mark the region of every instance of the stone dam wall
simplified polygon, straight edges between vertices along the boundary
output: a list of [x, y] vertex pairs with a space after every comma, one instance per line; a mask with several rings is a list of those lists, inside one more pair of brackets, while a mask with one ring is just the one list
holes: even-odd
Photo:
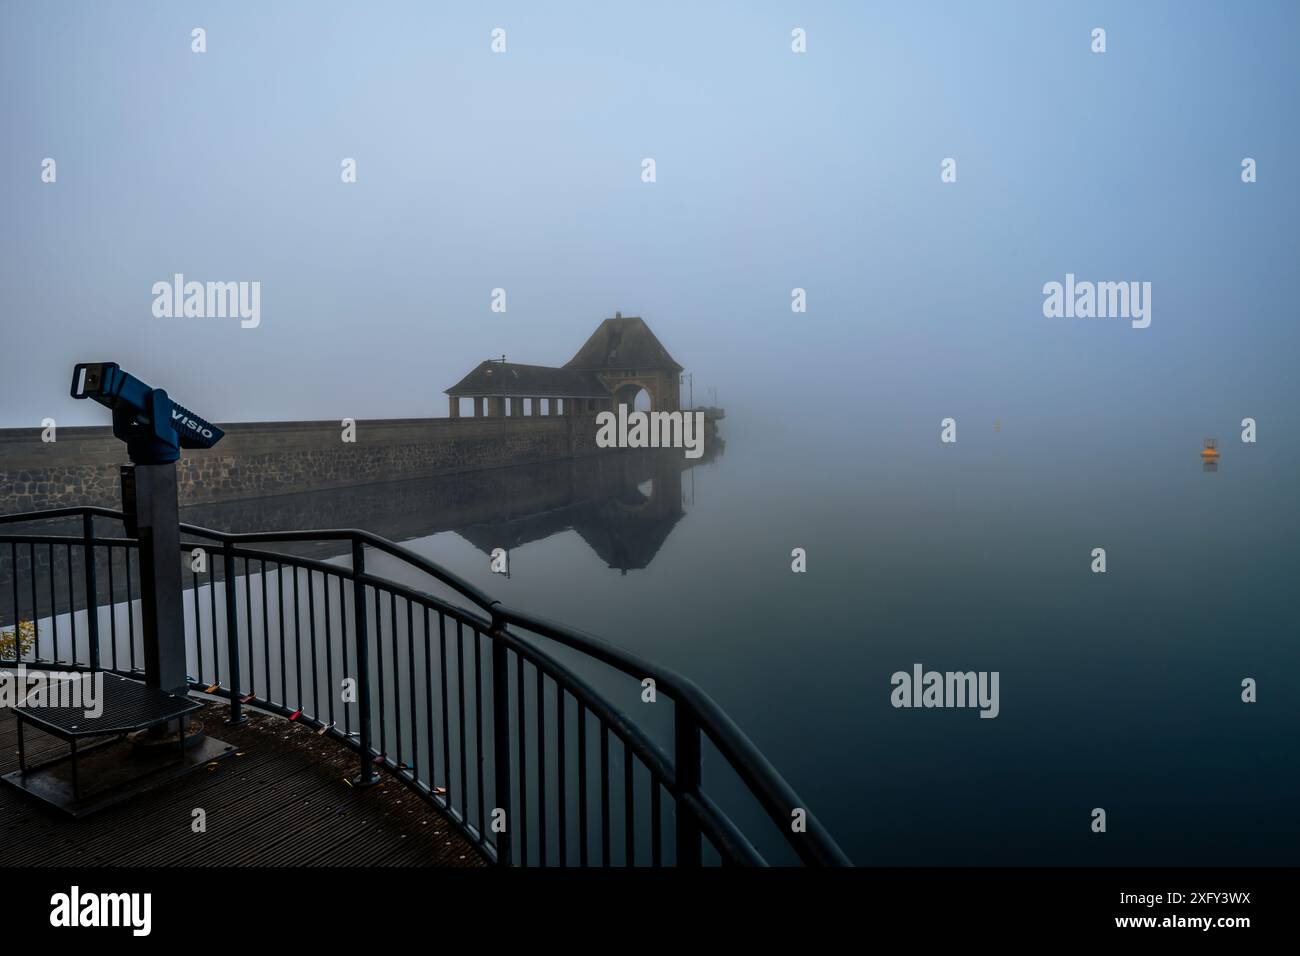
[[[184, 506], [406, 480], [612, 453], [595, 447], [595, 415], [553, 417], [361, 420], [356, 423], [355, 442], [344, 442], [342, 423], [335, 421], [224, 424], [226, 435], [213, 450], [186, 452], [178, 463], [180, 505]], [[105, 427], [59, 427], [55, 442], [42, 442], [40, 428], [0, 429], [0, 515], [84, 504], [120, 509], [119, 466], [128, 463], [125, 446]]]

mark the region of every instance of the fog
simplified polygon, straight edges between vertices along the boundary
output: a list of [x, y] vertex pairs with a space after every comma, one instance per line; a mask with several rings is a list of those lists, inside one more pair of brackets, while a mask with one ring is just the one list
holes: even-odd
[[[1087, 430], [1227, 434], [1248, 414], [1273, 438], [1295, 433], [1297, 185], [1286, 164], [1296, 153], [1297, 74], [1287, 64], [1300, 12], [1290, 3], [1265, 4], [1249, 16], [1162, 4], [901, 6], [701, 4], [433, 7], [423, 3], [226, 5], [6, 5], [0, 16], [0, 68], [6, 148], [0, 154], [0, 271], [4, 292], [0, 426], [107, 423], [104, 410], [66, 396], [73, 362], [113, 360], [213, 421], [445, 416], [444, 389], [489, 355], [546, 365], [566, 362], [604, 316], [641, 314], [694, 379], [697, 402], [717, 397], [737, 430], [855, 444], [883, 432], [937, 433], [940, 418]], [[1043, 317], [1043, 286], [1070, 273], [1082, 280], [1151, 282], [1152, 323]], [[261, 282], [261, 323], [244, 329], [236, 318], [155, 318], [151, 286], [179, 273], [193, 281]], [[1093, 27], [1107, 29], [1107, 53], [1090, 52]], [[1242, 158], [1257, 160], [1258, 182], [1241, 182]], [[191, 53], [192, 28], [206, 29], [207, 53]], [[940, 161], [955, 158], [957, 182], [940, 182]], [[794, 27], [807, 31], [807, 53], [790, 51]], [[492, 289], [506, 289], [506, 313], [490, 311]], [[806, 289], [807, 312], [791, 312], [792, 289]], [[491, 52], [494, 27], [506, 29], [506, 53]], [[44, 158], [57, 161], [57, 182], [41, 182]], [[357, 182], [341, 182], [343, 160], [356, 160]], [[641, 182], [645, 157], [656, 160], [656, 182]]]

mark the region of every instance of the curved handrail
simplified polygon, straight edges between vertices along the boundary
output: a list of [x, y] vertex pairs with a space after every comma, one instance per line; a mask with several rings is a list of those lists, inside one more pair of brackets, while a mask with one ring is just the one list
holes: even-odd
[[[216, 541], [228, 548], [248, 543], [345, 541], [368, 546], [396, 558], [451, 588], [490, 615], [490, 622], [469, 613], [469, 622], [486, 626], [485, 633], [506, 638], [506, 642], [532, 659], [535, 666], [542, 657], [553, 680], [563, 676], [570, 687], [598, 697], [615, 727], [622, 727], [627, 741], [636, 740], [638, 750], [657, 764], [656, 771], [709, 825], [711, 831], [727, 840], [739, 852], [755, 853], [743, 834], [718, 830], [725, 817], [705, 794], [681, 786], [675, 763], [664, 763], [665, 754], [623, 715], [547, 651], [511, 630], [511, 625], [556, 642], [638, 680], [649, 679], [688, 713], [695, 727], [707, 736], [777, 826], [784, 829], [792, 809], [802, 809], [806, 816], [805, 840], [786, 840], [805, 863], [850, 867], [852, 863], [784, 778], [726, 712], [695, 683], [671, 668], [655, 664], [592, 634], [505, 605], [465, 579], [405, 547], [360, 528], [261, 532], [223, 532], [182, 522], [180, 533]], [[454, 615], [466, 613], [432, 596], [371, 573], [291, 555], [241, 548], [238, 556], [258, 560], [281, 560], [402, 593]], [[99, 506], [74, 506], [0, 517], [0, 525], [85, 516], [124, 520], [123, 513]], [[68, 535], [66, 541], [81, 542], [82, 536]]]
[[248, 542], [338, 541], [358, 541], [399, 558], [448, 585], [486, 610], [499, 602], [466, 580], [411, 551], [375, 534], [359, 529], [329, 529], [304, 531], [252, 532], [222, 532], [193, 525], [181, 523], [181, 532], [233, 544]]
[[[802, 805], [794, 790], [726, 712], [694, 682], [669, 668], [653, 664], [598, 637], [513, 609], [499, 607], [495, 610], [502, 620], [541, 634], [582, 652], [633, 677], [654, 679], [656, 687], [690, 709], [702, 729], [762, 803], [766, 812], [776, 821], [787, 821], [790, 810]], [[804, 859], [823, 865], [852, 865], [847, 857], [827, 834], [810, 810], [804, 807], [809, 833], [818, 832], [828, 845], [808, 844], [813, 853]]]
[[69, 506], [62, 508], [23, 513], [0, 515], [0, 524], [21, 523], [64, 517], [82, 517], [88, 514], [112, 519], [123, 520], [124, 516], [122, 512], [98, 506]]

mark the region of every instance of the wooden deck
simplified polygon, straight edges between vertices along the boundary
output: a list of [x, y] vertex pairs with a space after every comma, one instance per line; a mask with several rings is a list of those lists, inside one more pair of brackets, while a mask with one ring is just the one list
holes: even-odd
[[[209, 734], [235, 746], [237, 753], [136, 799], [75, 821], [3, 783], [0, 789], [0, 866], [224, 865], [281, 866], [484, 866], [486, 861], [432, 807], [392, 776], [382, 773], [380, 785], [355, 790], [342, 779], [357, 774], [358, 756], [341, 744], [281, 718], [245, 709], [251, 720], [239, 727], [225, 726], [226, 705], [210, 703], [200, 714]], [[17, 769], [16, 724], [11, 710], [0, 710], [0, 774]], [[23, 731], [29, 762], [66, 751], [68, 745], [29, 726]], [[195, 807], [206, 812], [206, 833], [191, 830]]]

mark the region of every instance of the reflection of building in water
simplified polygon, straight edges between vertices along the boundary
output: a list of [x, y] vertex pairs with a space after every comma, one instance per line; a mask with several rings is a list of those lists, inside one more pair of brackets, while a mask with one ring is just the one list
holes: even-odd
[[[489, 555], [495, 547], [511, 548], [574, 529], [608, 565], [625, 571], [647, 567], [684, 513], [682, 502], [683, 470], [707, 463], [724, 452], [725, 442], [715, 435], [709, 439], [703, 459], [687, 460], [679, 449], [646, 449], [415, 480], [193, 506], [182, 509], [182, 521], [223, 531], [282, 529], [361, 528], [398, 541], [454, 530]], [[304, 547], [316, 558], [342, 554], [340, 545], [320, 542]]]
[[643, 569], [649, 565], [684, 514], [682, 503], [682, 457], [680, 453], [669, 452], [653, 455], [629, 477], [641, 479], [608, 489], [612, 493], [577, 501], [569, 505], [538, 513], [514, 515], [500, 520], [477, 523], [456, 529], [458, 533], [488, 556], [496, 548], [511, 549], [570, 530], [575, 531], [608, 566], [623, 571]]
[[[682, 494], [685, 470], [710, 461], [724, 452], [725, 442], [714, 435], [701, 459], [687, 460], [679, 449], [647, 449], [431, 478], [190, 506], [180, 510], [183, 522], [226, 532], [361, 528], [398, 542], [453, 530], [487, 555], [496, 547], [509, 549], [572, 530], [610, 567], [626, 571], [647, 568], [685, 513]], [[320, 559], [338, 558], [348, 552], [346, 541], [279, 543], [273, 550]], [[5, 562], [0, 573], [0, 622], [13, 625], [12, 562]], [[48, 575], [51, 561], [65, 560], [62, 551], [35, 550], [37, 581]], [[42, 533], [77, 534], [81, 525], [71, 518], [67, 526], [44, 525]], [[113, 585], [119, 600], [126, 599], [125, 582], [120, 575]], [[34, 599], [47, 608], [48, 591], [42, 588]]]

